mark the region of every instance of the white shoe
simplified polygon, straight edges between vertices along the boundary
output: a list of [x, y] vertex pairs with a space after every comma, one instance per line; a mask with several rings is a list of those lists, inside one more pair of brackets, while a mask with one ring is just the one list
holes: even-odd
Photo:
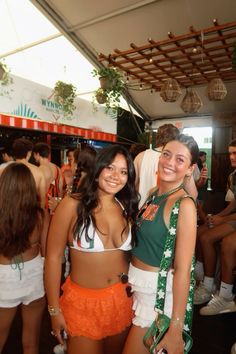
[[231, 349], [231, 354], [236, 354], [236, 343], [234, 343]]
[[210, 301], [211, 297], [212, 297], [212, 293], [206, 288], [202, 282], [201, 282], [197, 288], [195, 289], [194, 296], [194, 304], [197, 305], [203, 304], [209, 301]]
[[53, 349], [53, 353], [58, 354], [66, 354], [66, 350], [67, 348], [66, 343], [63, 345], [59, 344], [54, 347]]
[[211, 298], [213, 299], [205, 306], [200, 309], [200, 314], [203, 315], [214, 315], [226, 313], [231, 312], [236, 312], [236, 305], [232, 297], [232, 300], [227, 300], [222, 297], [218, 296], [219, 295], [215, 295]]

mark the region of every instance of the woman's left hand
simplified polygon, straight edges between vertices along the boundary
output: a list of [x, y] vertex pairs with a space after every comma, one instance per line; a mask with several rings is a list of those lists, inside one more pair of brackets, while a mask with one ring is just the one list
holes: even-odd
[[184, 342], [182, 336], [182, 332], [177, 334], [178, 333], [170, 333], [170, 330], [168, 330], [161, 341], [160, 341], [156, 347], [156, 353], [157, 353], [161, 350], [165, 349], [168, 354], [184, 354]]

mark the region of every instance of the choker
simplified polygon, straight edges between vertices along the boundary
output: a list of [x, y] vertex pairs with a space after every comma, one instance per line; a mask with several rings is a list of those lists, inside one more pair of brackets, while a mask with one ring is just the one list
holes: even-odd
[[183, 188], [183, 184], [182, 184], [177, 187], [166, 192], [160, 195], [156, 194], [158, 193], [158, 189], [156, 192], [152, 197], [154, 202], [155, 199], [155, 202], [159, 203], [161, 201], [165, 199], [172, 194], [173, 194]]

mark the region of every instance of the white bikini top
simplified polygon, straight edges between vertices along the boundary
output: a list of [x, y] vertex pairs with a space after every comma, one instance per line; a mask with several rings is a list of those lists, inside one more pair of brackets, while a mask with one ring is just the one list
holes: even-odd
[[74, 244], [70, 245], [70, 248], [78, 250], [84, 252], [97, 252], [112, 251], [117, 250], [128, 251], [132, 249], [131, 242], [132, 235], [131, 234], [131, 228], [129, 228], [129, 232], [127, 238], [121, 246], [117, 248], [104, 248], [102, 241], [99, 236], [94, 227], [91, 223], [88, 229], [88, 235], [94, 238], [90, 239], [92, 240], [86, 241], [85, 235], [85, 231], [84, 229], [80, 237], [77, 236], [76, 239], [73, 239], [73, 243]]
[[[132, 236], [131, 231], [131, 227], [129, 227], [129, 231], [127, 239], [124, 242], [120, 247], [116, 248], [104, 248], [102, 241], [99, 236], [94, 227], [94, 226], [91, 219], [91, 222], [88, 229], [88, 235], [91, 240], [86, 240], [85, 234], [85, 230], [84, 229], [82, 233], [79, 238], [77, 234], [75, 240], [74, 238], [71, 246], [70, 244], [70, 248], [78, 250], [84, 252], [97, 252], [112, 251], [117, 250], [128, 251], [132, 249], [131, 242]], [[123, 210], [124, 210], [124, 208], [121, 203], [117, 200]]]

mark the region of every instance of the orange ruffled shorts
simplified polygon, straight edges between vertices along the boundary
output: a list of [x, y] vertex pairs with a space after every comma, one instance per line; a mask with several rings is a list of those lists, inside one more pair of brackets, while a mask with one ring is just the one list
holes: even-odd
[[70, 277], [68, 277], [62, 287], [63, 293], [60, 299], [60, 306], [67, 325], [68, 334], [71, 336], [82, 336], [96, 340], [102, 339], [106, 337], [118, 334], [122, 332], [131, 325], [133, 315], [132, 306], [132, 297], [128, 297], [126, 291], [127, 284], [123, 284], [120, 282], [106, 288], [98, 289], [90, 289], [81, 287], [71, 281]]

